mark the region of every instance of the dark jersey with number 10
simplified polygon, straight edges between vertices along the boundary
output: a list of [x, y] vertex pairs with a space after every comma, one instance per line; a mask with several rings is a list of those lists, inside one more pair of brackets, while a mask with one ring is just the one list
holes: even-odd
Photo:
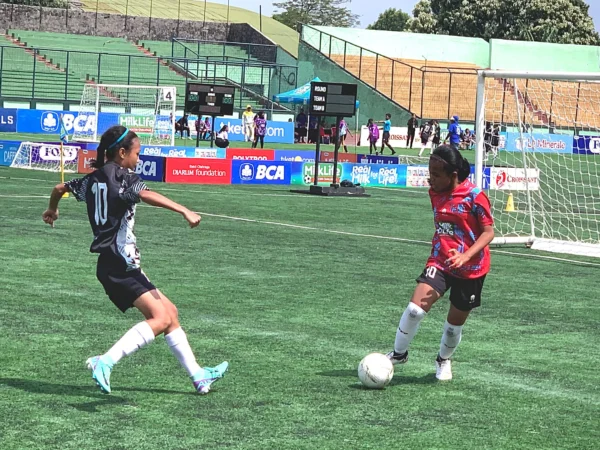
[[65, 184], [78, 201], [85, 201], [87, 206], [88, 218], [93, 231], [94, 237], [90, 250], [92, 252], [115, 257], [125, 262], [127, 270], [139, 269], [140, 265], [140, 257], [133, 231], [135, 220], [136, 203], [140, 201], [140, 191], [148, 189], [144, 182], [133, 172], [120, 166], [113, 162], [109, 162], [104, 166], [82, 178], [71, 180]]

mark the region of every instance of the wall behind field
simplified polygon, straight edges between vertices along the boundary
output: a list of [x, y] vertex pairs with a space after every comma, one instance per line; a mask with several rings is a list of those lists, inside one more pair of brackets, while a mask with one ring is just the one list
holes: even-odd
[[[13, 29], [94, 35], [112, 37], [119, 37], [131, 39], [169, 40], [173, 37], [218, 40], [227, 40], [230, 26], [225, 23], [167, 19], [88, 12], [72, 9], [66, 9], [39, 7], [0, 3], [0, 29]], [[245, 37], [254, 37], [253, 33], [239, 33]]]
[[[301, 41], [299, 46], [298, 61], [298, 86], [302, 85], [317, 77], [326, 82], [356, 83], [358, 87], [357, 97], [360, 103], [358, 122], [359, 127], [366, 124], [369, 118], [376, 120], [384, 120], [385, 113], [392, 113], [392, 124], [399, 126], [404, 126], [410, 117], [409, 113], [363, 82], [344, 70], [310, 46]], [[353, 124], [354, 120], [350, 118], [349, 123]]]
[[490, 51], [491, 69], [539, 71], [578, 72], [600, 72], [600, 47], [590, 46], [545, 43], [518, 41], [498, 40], [494, 39], [490, 41]]

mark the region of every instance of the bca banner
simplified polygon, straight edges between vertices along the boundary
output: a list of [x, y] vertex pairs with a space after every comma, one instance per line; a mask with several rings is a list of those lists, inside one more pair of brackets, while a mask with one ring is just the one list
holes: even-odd
[[291, 163], [278, 161], [246, 161], [234, 160], [232, 163], [232, 184], [277, 184], [286, 185], [290, 184], [291, 178]]
[[[161, 157], [157, 157], [142, 155], [140, 155], [135, 171], [143, 180], [160, 182], [164, 180], [164, 163], [165, 159]], [[90, 174], [94, 170], [91, 166], [92, 161], [96, 160], [96, 151], [83, 149], [80, 149], [78, 159], [78, 173]]]
[[[288, 122], [267, 121], [267, 128], [265, 138], [265, 142], [274, 143], [283, 143], [294, 144], [294, 123]], [[215, 123], [215, 134], [225, 125], [229, 125], [228, 139], [231, 141], [244, 141], [244, 132], [241, 119], [236, 119], [217, 117]]]
[[573, 140], [573, 154], [581, 154], [600, 155], [600, 137], [594, 136], [576, 136]]
[[527, 179], [525, 174], [525, 170], [521, 168], [506, 168], [492, 167], [490, 170], [490, 189], [501, 190], [527, 190], [527, 185], [529, 186], [529, 190], [539, 190], [540, 179], [539, 181], [540, 171], [537, 169], [527, 169]]

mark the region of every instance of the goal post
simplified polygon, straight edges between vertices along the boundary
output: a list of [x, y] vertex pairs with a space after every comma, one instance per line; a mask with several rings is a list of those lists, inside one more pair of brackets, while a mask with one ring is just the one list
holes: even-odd
[[600, 73], [561, 73], [482, 70], [478, 72], [476, 127], [475, 182], [481, 188], [487, 190], [495, 220], [495, 238], [492, 244], [526, 244], [534, 249], [587, 256], [600, 257]]
[[81, 147], [68, 145], [27, 142], [22, 142], [20, 145], [10, 166], [14, 168], [21, 168], [54, 172], [77, 172], [78, 166], [78, 154]]
[[142, 86], [98, 84], [86, 84], [82, 94], [78, 116], [95, 117], [94, 121], [88, 121], [91, 125], [83, 129], [76, 130], [73, 135], [73, 140], [87, 142], [99, 142], [102, 133], [111, 126], [120, 125], [127, 127], [138, 135], [142, 144], [174, 146], [174, 122], [176, 103], [176, 87], [170, 86]]

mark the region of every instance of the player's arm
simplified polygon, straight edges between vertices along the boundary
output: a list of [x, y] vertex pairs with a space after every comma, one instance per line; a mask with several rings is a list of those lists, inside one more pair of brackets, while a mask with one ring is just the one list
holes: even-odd
[[52, 190], [47, 210], [42, 214], [43, 221], [53, 227], [54, 227], [54, 223], [58, 218], [58, 204], [65, 193], [70, 192], [74, 193], [75, 197], [78, 201], [83, 201], [85, 198], [85, 191], [87, 184], [86, 178], [80, 178], [78, 179], [74, 179], [68, 182], [57, 184]]
[[139, 192], [139, 197], [143, 202], [152, 206], [164, 208], [181, 214], [188, 222], [191, 228], [197, 227], [201, 221], [201, 217], [197, 214], [191, 211], [182, 205], [179, 204], [156, 192], [148, 190], [143, 190]]

